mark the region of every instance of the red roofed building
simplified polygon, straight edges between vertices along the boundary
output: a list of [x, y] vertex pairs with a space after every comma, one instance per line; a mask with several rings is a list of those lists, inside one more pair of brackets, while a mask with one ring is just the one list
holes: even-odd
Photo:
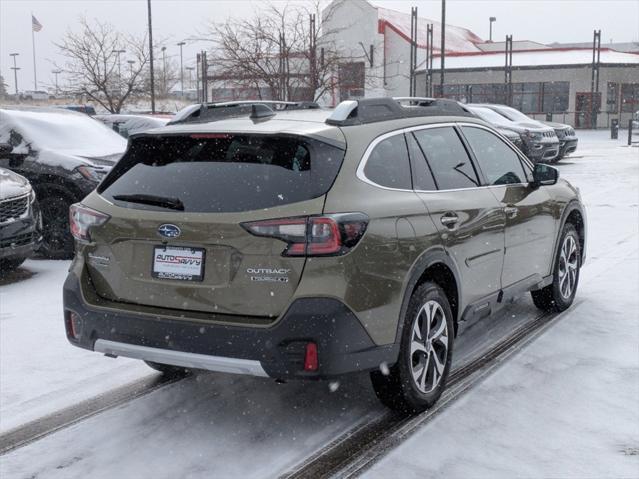
[[[325, 102], [334, 104], [344, 99], [361, 97], [406, 95], [409, 91], [411, 14], [378, 7], [365, 0], [336, 0], [323, 11], [326, 40], [335, 43], [344, 57], [344, 62], [338, 74], [337, 85], [330, 98]], [[470, 30], [446, 24], [446, 40], [445, 49], [447, 53], [460, 53], [481, 52], [475, 43], [483, 43], [482, 39]], [[426, 35], [427, 25], [432, 23], [434, 30], [433, 48], [435, 53], [440, 53], [441, 23], [435, 20], [419, 17], [418, 22], [418, 34], [417, 65], [422, 64], [426, 56]]]

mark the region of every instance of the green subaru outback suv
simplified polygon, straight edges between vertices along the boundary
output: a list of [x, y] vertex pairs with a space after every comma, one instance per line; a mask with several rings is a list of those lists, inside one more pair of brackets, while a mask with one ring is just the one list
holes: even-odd
[[507, 140], [456, 102], [438, 99], [384, 98], [342, 102], [334, 111], [307, 104], [225, 103], [187, 108], [171, 125], [133, 136], [125, 155], [93, 193], [71, 208], [71, 228], [76, 241], [76, 255], [63, 289], [66, 333], [71, 344], [113, 357], [122, 356], [144, 360], [152, 367], [170, 375], [184, 369], [200, 369], [278, 378], [327, 378], [352, 372], [369, 371], [378, 397], [391, 408], [414, 411], [431, 406], [441, 394], [449, 372], [456, 333], [461, 323], [491, 314], [518, 295], [530, 291], [537, 307], [561, 311], [570, 306], [575, 295], [586, 242], [585, 213], [577, 190], [546, 165], [533, 165]]

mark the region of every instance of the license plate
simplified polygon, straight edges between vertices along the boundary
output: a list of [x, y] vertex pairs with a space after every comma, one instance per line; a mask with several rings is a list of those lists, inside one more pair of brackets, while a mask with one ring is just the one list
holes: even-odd
[[204, 272], [205, 250], [200, 248], [179, 247], [171, 246], [156, 246], [154, 248], [153, 267], [152, 274], [153, 278], [190, 281], [203, 281]]

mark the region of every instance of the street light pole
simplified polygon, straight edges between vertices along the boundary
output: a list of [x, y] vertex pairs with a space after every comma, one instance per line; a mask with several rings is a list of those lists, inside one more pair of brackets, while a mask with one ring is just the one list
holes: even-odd
[[125, 53], [125, 50], [121, 49], [117, 49], [119, 50], [113, 50], [113, 54], [114, 52], [117, 56], [118, 68], [118, 81], [121, 82], [121, 68], [120, 55], [121, 53]]
[[489, 42], [492, 42], [492, 23], [496, 21], [496, 17], [491, 17], [493, 16], [489, 17]]
[[184, 88], [183, 67], [183, 47], [186, 43], [182, 41], [177, 44], [180, 48], [180, 71], [181, 91], [182, 97], [184, 97]]
[[58, 74], [59, 74], [63, 71], [59, 70], [53, 70], [52, 72], [55, 76], [55, 80], [56, 96], [59, 92], [58, 81]]
[[442, 0], [441, 25], [441, 30], [440, 57], [441, 61], [440, 84], [440, 96], [444, 98], [444, 92], [445, 74], [444, 70], [445, 66], [445, 31], [446, 27], [445, 23], [446, 5], [446, 0]]
[[127, 60], [127, 62], [130, 66], [130, 80], [132, 83], [133, 77], [133, 64], [136, 62], [133, 60]]
[[166, 97], [167, 94], [166, 81], [166, 58], [165, 54], [166, 50], [166, 46], [162, 46], [161, 48], [163, 60], [163, 93]]
[[14, 80], [15, 92], [16, 98], [18, 95], [18, 87], [17, 72], [20, 68], [16, 66], [16, 57], [20, 54], [18, 53], [11, 53], [10, 56], [12, 56], [14, 65], [11, 69], [14, 70]]
[[154, 74], [153, 51], [152, 26], [152, 21], [151, 0], [147, 0], [148, 14], [148, 21], [149, 43], [150, 65], [150, 74], [151, 106], [151, 110], [154, 115], [155, 112], [155, 103], [154, 80]]

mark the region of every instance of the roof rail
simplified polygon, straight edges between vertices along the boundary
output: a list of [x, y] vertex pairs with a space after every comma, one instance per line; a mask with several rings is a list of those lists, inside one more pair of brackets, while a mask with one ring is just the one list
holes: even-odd
[[344, 101], [340, 103], [326, 121], [327, 124], [338, 126], [346, 126], [413, 117], [452, 116], [474, 116], [462, 105], [456, 101], [447, 99], [419, 97], [383, 97]]
[[310, 109], [319, 109], [320, 107], [317, 103], [305, 101], [298, 102], [265, 100], [241, 100], [237, 101], [214, 102], [190, 105], [178, 112], [169, 124], [174, 124], [196, 122], [208, 122], [221, 120], [234, 117], [248, 116], [253, 119], [262, 119], [273, 116], [279, 111], [284, 111]]

